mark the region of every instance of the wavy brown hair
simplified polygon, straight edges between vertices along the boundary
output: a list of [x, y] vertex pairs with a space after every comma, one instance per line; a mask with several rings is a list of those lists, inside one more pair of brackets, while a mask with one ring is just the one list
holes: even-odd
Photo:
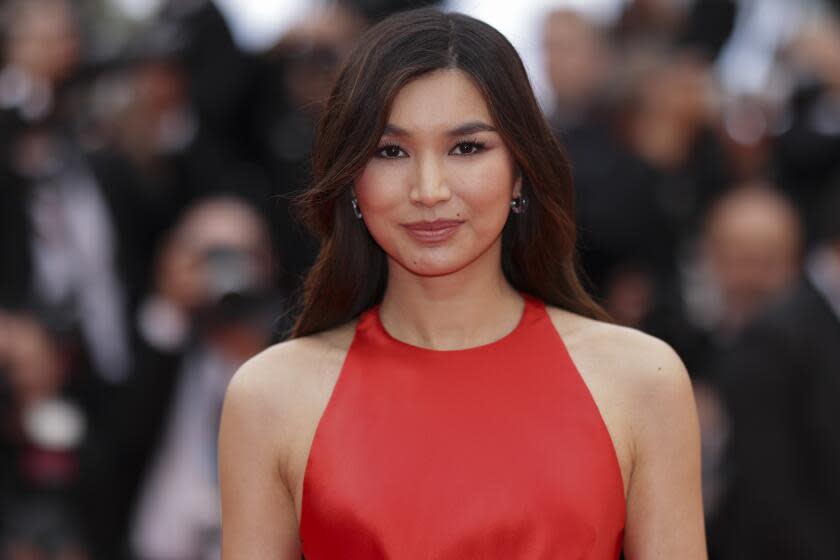
[[321, 241], [319, 256], [304, 281], [300, 310], [291, 336], [298, 337], [316, 333], [347, 322], [382, 299], [387, 279], [387, 259], [351, 208], [351, 186], [374, 153], [384, 129], [393, 99], [402, 87], [419, 76], [441, 69], [458, 69], [470, 77], [488, 105], [494, 124], [523, 173], [523, 194], [531, 200], [527, 213], [510, 216], [502, 234], [502, 269], [514, 288], [537, 297], [545, 302], [590, 317], [605, 318], [605, 313], [582, 287], [577, 266], [573, 191], [569, 162], [546, 121], [533, 94], [524, 66], [512, 45], [494, 27], [469, 16], [427, 8], [397, 13], [367, 30], [341, 71], [317, 128], [313, 156], [313, 185], [295, 201], [300, 217]]

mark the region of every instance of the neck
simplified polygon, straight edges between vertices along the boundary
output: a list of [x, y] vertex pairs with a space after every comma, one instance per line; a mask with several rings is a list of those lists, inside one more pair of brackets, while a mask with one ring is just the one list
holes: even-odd
[[439, 350], [449, 350], [475, 347], [500, 339], [515, 328], [520, 318], [524, 304], [520, 295], [507, 281], [501, 269], [501, 244], [495, 247], [466, 267], [450, 274], [432, 277], [416, 275], [389, 258], [388, 283], [379, 312], [383, 327], [395, 338], [412, 345]]

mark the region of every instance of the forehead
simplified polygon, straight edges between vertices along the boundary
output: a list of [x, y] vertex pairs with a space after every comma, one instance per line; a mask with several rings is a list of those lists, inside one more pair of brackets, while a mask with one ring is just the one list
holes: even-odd
[[391, 107], [388, 122], [410, 131], [428, 131], [447, 130], [466, 121], [481, 121], [492, 125], [492, 119], [485, 99], [468, 75], [458, 69], [446, 69], [425, 74], [411, 81], [401, 88], [395, 97]]

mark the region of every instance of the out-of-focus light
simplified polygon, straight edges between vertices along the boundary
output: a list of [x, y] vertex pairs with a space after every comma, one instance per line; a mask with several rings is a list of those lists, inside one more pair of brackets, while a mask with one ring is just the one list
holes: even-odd
[[769, 125], [767, 117], [761, 108], [753, 104], [738, 103], [725, 109], [723, 115], [724, 128], [729, 136], [738, 143], [745, 146], [753, 146], [761, 142], [768, 132]]
[[143, 20], [152, 16], [159, 8], [163, 0], [109, 0], [121, 13], [130, 18], [138, 20]]
[[86, 432], [86, 419], [78, 406], [68, 401], [56, 398], [38, 402], [28, 407], [25, 411], [23, 418], [23, 427], [30, 440], [37, 444], [46, 448], [60, 450], [71, 449], [80, 444]]
[[313, 10], [321, 6], [324, 2], [312, 0], [287, 0], [277, 1], [255, 0], [214, 0], [216, 4], [225, 17], [237, 44], [244, 50], [255, 52], [262, 51], [274, 45], [287, 30], [297, 23]]
[[[212, 0], [222, 13], [237, 44], [246, 51], [258, 52], [273, 46], [285, 32], [313, 10], [323, 5], [325, 0], [287, 0], [277, 1], [255, 0]], [[157, 12], [166, 0], [109, 0], [122, 15], [140, 21], [148, 19]], [[206, 0], [174, 0], [181, 2], [190, 2], [198, 4]]]

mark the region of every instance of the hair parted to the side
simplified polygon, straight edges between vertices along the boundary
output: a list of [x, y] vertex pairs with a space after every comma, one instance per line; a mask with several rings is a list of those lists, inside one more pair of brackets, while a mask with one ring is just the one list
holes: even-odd
[[425, 8], [402, 12], [387, 18], [367, 31], [341, 71], [317, 128], [312, 162], [313, 184], [295, 202], [302, 221], [321, 239], [320, 252], [303, 285], [301, 308], [291, 336], [298, 337], [320, 332], [347, 322], [382, 299], [387, 279], [387, 257], [352, 211], [351, 187], [375, 151], [397, 92], [412, 79], [436, 70], [457, 69], [469, 76], [486, 100], [496, 128], [513, 155], [523, 175], [523, 194], [530, 199], [528, 212], [510, 217], [503, 231], [502, 269], [513, 287], [551, 304], [589, 317], [606, 318], [606, 314], [583, 288], [578, 274], [573, 192], [569, 163], [537, 104], [522, 62], [512, 45], [494, 27], [466, 15]]

